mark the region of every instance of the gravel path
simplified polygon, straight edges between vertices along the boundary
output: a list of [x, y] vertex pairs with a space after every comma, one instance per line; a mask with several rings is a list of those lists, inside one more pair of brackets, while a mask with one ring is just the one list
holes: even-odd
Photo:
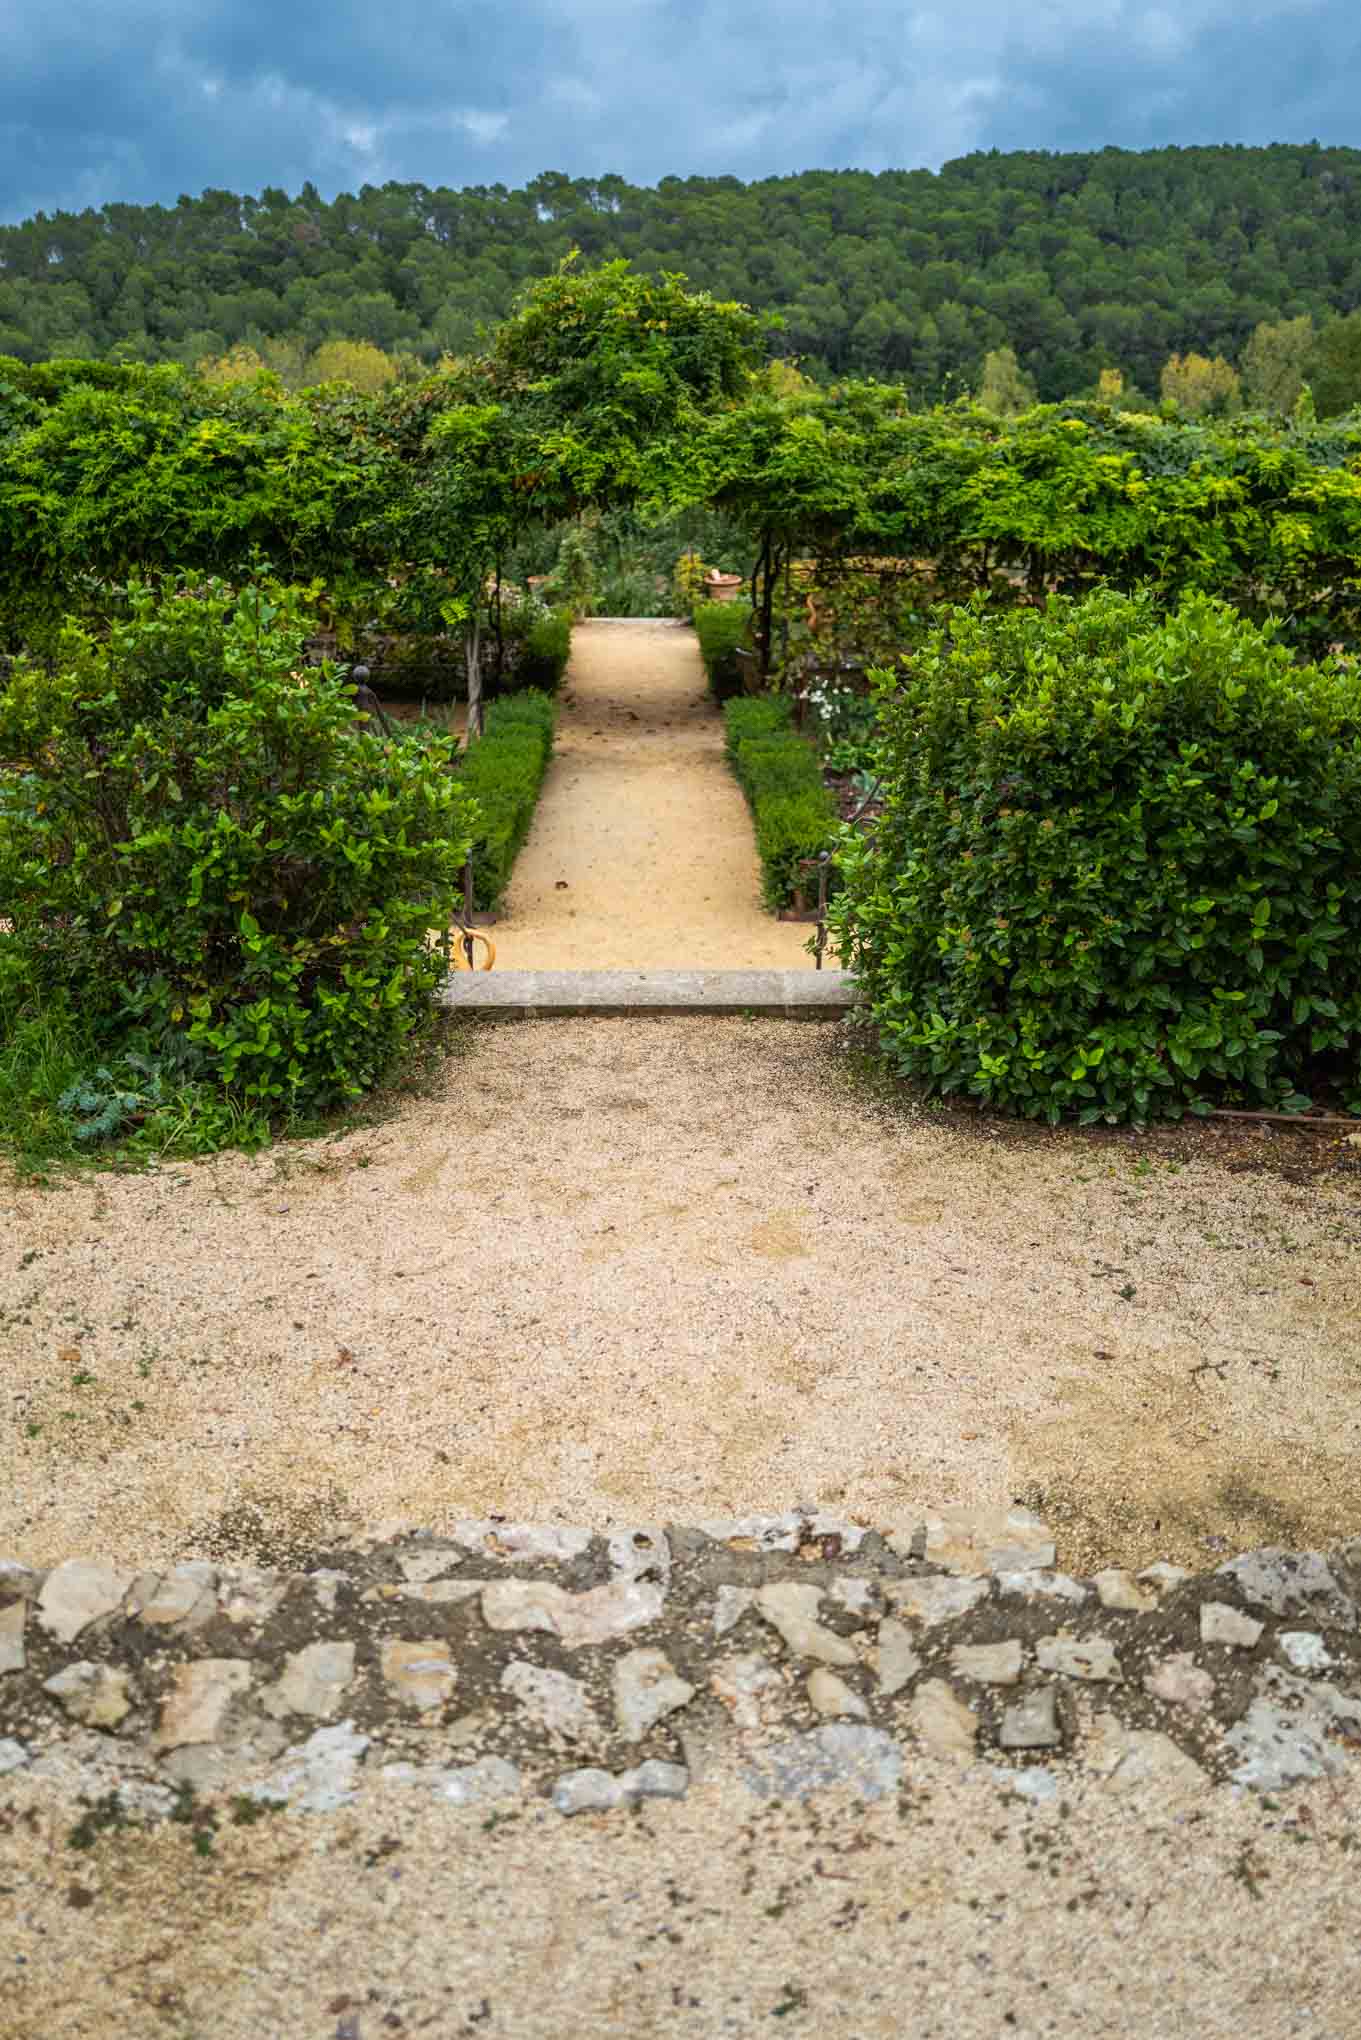
[[[1201, 1568], [1250, 1544], [1332, 1545], [1361, 1527], [1357, 1328], [1361, 1153], [1304, 1136], [1228, 1127], [1121, 1136], [1029, 1133], [914, 1111], [865, 1080], [839, 1028], [671, 1018], [483, 1026], [463, 1034], [437, 1094], [336, 1139], [41, 1190], [0, 1182], [0, 1555], [158, 1565], [184, 1555], [306, 1568], [336, 1532], [393, 1520], [441, 1531], [487, 1513], [609, 1526], [819, 1505], [862, 1522], [909, 1525], [923, 1504], [1031, 1502], [1054, 1525], [1069, 1570], [1170, 1558]], [[61, 1740], [0, 1784], [0, 1883], [12, 1907], [0, 1980], [0, 2034], [49, 2036], [462, 2034], [903, 2035], [942, 2040], [1067, 2033], [1275, 2039], [1352, 2031], [1357, 1997], [1354, 1858], [1361, 1766], [1274, 1798], [1209, 1782], [1161, 1737], [1121, 1744], [1090, 1665], [1063, 1702], [1073, 1747], [1009, 1769], [993, 1749], [944, 1758], [906, 1698], [897, 1789], [866, 1804], [835, 1782], [806, 1800], [756, 1795], [696, 1716], [686, 1797], [568, 1819], [539, 1796], [469, 1805], [365, 1771], [325, 1816], [208, 1799], [149, 1826], [102, 1823], [82, 1779], [130, 1765], [126, 1737], [72, 1728], [69, 1791]], [[497, 937], [503, 967], [801, 965], [806, 931], [761, 914], [749, 825], [687, 635], [672, 626], [591, 624], [578, 633], [559, 753]], [[495, 1712], [470, 1657], [450, 1707], [392, 1727], [414, 1777], [467, 1761]], [[267, 1634], [245, 1611], [205, 1633], [222, 1677]], [[517, 1691], [569, 1692], [555, 1640], [533, 1633]], [[369, 1625], [419, 1634], [423, 1675], [454, 1602], [398, 1620], [385, 1599]], [[30, 1687], [68, 1651], [108, 1651], [94, 1625], [56, 1655], [32, 1623]], [[815, 1697], [786, 1665], [781, 1688], [800, 1723]], [[137, 1651], [136, 1680], [169, 1677], [157, 1649]], [[322, 1594], [308, 1636], [342, 1630]], [[1222, 1698], [1236, 1675], [1228, 1645], [1213, 1660]], [[770, 1647], [750, 1612], [742, 1649]]]
[[507, 1024], [476, 1029], [447, 1067], [443, 1093], [343, 1137], [131, 1177], [1, 1191], [0, 1547], [48, 1564], [82, 1552], [142, 1564], [191, 1550], [276, 1560], [343, 1525], [398, 1519], [437, 1527], [490, 1512], [582, 1522], [684, 1520], [808, 1502], [889, 1522], [922, 1503], [1030, 1500], [1057, 1526], [1071, 1567], [1184, 1558], [1262, 1543], [1331, 1544], [1361, 1525], [1357, 1327], [1360, 1158], [1339, 1146], [1337, 1168], [1291, 1183], [1308, 1137], [1217, 1129], [1146, 1137], [1008, 1134], [894, 1106], [856, 1080], [838, 1029], [793, 1023], [671, 1019]]
[[[1333, 1544], [1361, 1524], [1356, 1337], [1361, 1158], [1345, 1144], [1228, 1127], [1142, 1136], [1025, 1134], [909, 1111], [864, 1082], [838, 1028], [699, 1019], [501, 1024], [469, 1032], [437, 1095], [337, 1139], [46, 1190], [0, 1185], [0, 1554], [155, 1565], [183, 1554], [301, 1566], [342, 1525], [402, 1518], [440, 1530], [489, 1511], [601, 1524], [767, 1510], [798, 1501], [901, 1525], [925, 1502], [1041, 1503], [1072, 1571], [1170, 1556], [1201, 1568], [1252, 1543]], [[85, 1792], [86, 1847], [73, 1847], [85, 1766], [116, 1776], [128, 1743], [103, 1729], [72, 1732], [72, 1790], [38, 1760], [0, 1778], [0, 1888], [9, 1894], [0, 2033], [63, 2040], [193, 2034], [371, 2040], [386, 2032], [504, 2036], [791, 2034], [957, 2040], [1060, 2034], [1279, 2039], [1353, 2031], [1358, 1982], [1354, 1871], [1361, 1765], [1274, 1796], [1205, 1783], [1159, 1742], [1106, 1762], [1096, 1687], [1079, 1692], [1081, 1763], [1047, 1749], [1032, 1768], [933, 1755], [904, 1730], [898, 1788], [868, 1804], [834, 1783], [806, 1800], [759, 1797], [696, 1740], [687, 1797], [566, 1819], [543, 1797], [467, 1805], [365, 1774], [335, 1813], [268, 1813], [211, 1796], [149, 1826], [116, 1824]], [[404, 1729], [411, 1767], [464, 1764], [486, 1725], [472, 1668], [461, 1701]], [[233, 1619], [180, 1648], [237, 1658], [262, 1631]], [[552, 1669], [559, 1646], [536, 1633], [513, 1646]], [[752, 1617], [721, 1649], [771, 1649]], [[463, 1604], [396, 1624], [426, 1638]], [[138, 1655], [137, 1678], [167, 1676], [156, 1648]]]
[[984, 1771], [916, 1761], [898, 1798], [867, 1806], [833, 1792], [802, 1805], [759, 1805], [721, 1779], [678, 1802], [565, 1822], [545, 1804], [518, 1816], [371, 1794], [326, 1823], [286, 1814], [223, 1829], [203, 1856], [182, 1824], [111, 1836], [84, 1855], [65, 1846], [72, 1816], [44, 1784], [5, 1779], [14, 1818], [0, 1828], [0, 1873], [14, 1909], [0, 1984], [0, 2030], [26, 2040], [149, 2040], [210, 2033], [217, 2040], [384, 2040], [388, 2033], [497, 2040], [797, 2035], [804, 2040], [1241, 2040], [1341, 2040], [1357, 2031], [1356, 1840], [1361, 1814], [1361, 1770], [1295, 1793], [1275, 1811], [1228, 1792], [1188, 1810], [1158, 1777], [1117, 1791], [1075, 1791], [1037, 1807], [1000, 1792]]
[[694, 634], [679, 622], [631, 619], [590, 621], [576, 626], [558, 729], [556, 754], [495, 935], [498, 969], [811, 966], [807, 926], [781, 923], [763, 911], [749, 812], [724, 759], [722, 722], [708, 694]]

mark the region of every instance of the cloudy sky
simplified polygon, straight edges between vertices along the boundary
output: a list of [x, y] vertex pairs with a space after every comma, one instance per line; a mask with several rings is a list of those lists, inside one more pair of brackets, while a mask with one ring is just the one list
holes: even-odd
[[668, 173], [760, 176], [809, 167], [932, 166], [971, 149], [1284, 140], [1361, 144], [1361, 5], [1352, 0], [955, 0], [444, 0], [333, 0], [327, 8], [249, 0], [0, 0], [0, 219], [117, 199], [162, 202], [211, 186], [243, 191], [313, 180], [326, 194], [392, 178], [448, 184], [521, 183], [545, 168], [652, 182]]

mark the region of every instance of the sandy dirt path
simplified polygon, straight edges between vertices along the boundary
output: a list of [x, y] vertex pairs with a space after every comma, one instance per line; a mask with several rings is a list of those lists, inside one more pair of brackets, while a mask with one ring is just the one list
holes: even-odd
[[576, 626], [562, 702], [555, 756], [494, 937], [501, 969], [811, 967], [807, 926], [781, 923], [763, 910], [749, 811], [724, 759], [722, 722], [709, 696], [695, 638], [689, 627], [667, 620], [593, 620]]
[[[688, 1520], [809, 1500], [888, 1524], [924, 1502], [1033, 1499], [1057, 1528], [1063, 1565], [1206, 1559], [1259, 1542], [1330, 1545], [1361, 1525], [1358, 1311], [1361, 1158], [1340, 1143], [1322, 1169], [1308, 1137], [1229, 1128], [1145, 1136], [1018, 1133], [905, 1110], [864, 1085], [833, 1027], [697, 1019], [482, 1026], [449, 1062], [441, 1093], [337, 1139], [44, 1190], [0, 1183], [0, 1554], [153, 1562], [186, 1552], [305, 1565], [338, 1526], [395, 1519], [439, 1529], [487, 1511], [570, 1521]], [[1361, 1766], [1280, 1799], [1058, 1762], [1049, 1799], [1031, 1803], [985, 1763], [957, 1766], [909, 1748], [899, 1794], [867, 1807], [825, 1792], [805, 1806], [760, 1802], [724, 1773], [697, 1776], [687, 1800], [565, 1821], [544, 1802], [460, 1810], [368, 1777], [352, 1807], [237, 1826], [229, 1809], [202, 1856], [183, 1823], [113, 1831], [88, 1851], [70, 1846], [74, 1810], [35, 1769], [6, 1775], [0, 1797], [0, 1889], [9, 1894], [0, 2012], [3, 2040], [289, 2035], [364, 2040], [391, 2031], [534, 2040], [599, 2034], [980, 2040], [1039, 2035], [1289, 2040], [1356, 2030], [1355, 1857]], [[441, 1730], [411, 1728], [413, 1758], [449, 1761]]]
[[341, 1138], [61, 1187], [0, 1189], [0, 1547], [48, 1564], [81, 1552], [144, 1563], [187, 1550], [276, 1559], [345, 1523], [400, 1519], [437, 1528], [492, 1511], [577, 1522], [688, 1520], [808, 1502], [890, 1523], [923, 1504], [1029, 1499], [1057, 1527], [1074, 1570], [1267, 1544], [1328, 1545], [1361, 1528], [1361, 1156], [1339, 1144], [1335, 1168], [1291, 1182], [1308, 1136], [1024, 1134], [904, 1109], [857, 1083], [835, 1027], [695, 1018], [482, 1025], [447, 1065], [442, 1093]]
[[1029, 1806], [987, 1775], [911, 1757], [900, 1800], [867, 1806], [824, 1792], [806, 1806], [763, 1805], [725, 1779], [692, 1788], [688, 1801], [566, 1821], [542, 1802], [494, 1816], [372, 1786], [337, 1817], [280, 1814], [247, 1828], [224, 1823], [210, 1855], [195, 1857], [188, 1827], [170, 1822], [109, 1837], [84, 1854], [66, 1846], [73, 1813], [36, 1780], [6, 1778], [0, 1880], [10, 1895], [0, 1987], [0, 2034], [19, 2040], [387, 2040], [388, 2034], [473, 2040], [967, 2040], [1355, 2040], [1360, 1979], [1354, 1846], [1361, 1813], [1361, 1765], [1276, 1803], [1225, 1788], [1189, 1801], [1157, 1778], [1106, 1790], [1077, 1775], [1044, 1806]]

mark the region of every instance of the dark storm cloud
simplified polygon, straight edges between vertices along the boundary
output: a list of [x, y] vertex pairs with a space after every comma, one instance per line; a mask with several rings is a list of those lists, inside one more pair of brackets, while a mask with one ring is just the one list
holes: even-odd
[[1108, 141], [1131, 147], [1220, 142], [1320, 141], [1355, 145], [1361, 141], [1357, 88], [1361, 80], [1361, 14], [1344, 0], [1273, 0], [1234, 8], [1210, 0], [1195, 0], [1188, 6], [1107, 5], [1084, 11], [1080, 26], [1073, 27], [1068, 7], [1050, 7], [1028, 17], [1026, 34], [1010, 33], [1001, 46], [999, 70], [1007, 89], [992, 109], [987, 147], [1088, 149]]
[[1354, 0], [1192, 0], [1166, 7], [1139, 0], [975, 0], [970, 8], [880, 0], [528, 0], [398, 0], [295, 11], [260, 0], [73, 0], [60, 11], [31, 0], [0, 0], [0, 217], [119, 199], [167, 201], [210, 185], [240, 190], [313, 181], [326, 192], [397, 178], [440, 184], [520, 182], [549, 166], [580, 175], [614, 170], [640, 182], [689, 172], [753, 177], [811, 166], [931, 165], [974, 148], [1064, 148], [1224, 140], [1361, 142], [1361, 34]]

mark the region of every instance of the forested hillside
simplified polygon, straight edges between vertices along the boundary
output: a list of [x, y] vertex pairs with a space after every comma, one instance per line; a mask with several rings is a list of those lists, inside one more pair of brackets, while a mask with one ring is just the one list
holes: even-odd
[[695, 286], [783, 315], [771, 345], [819, 374], [869, 374], [901, 380], [924, 402], [978, 382], [987, 352], [1010, 346], [1041, 398], [1061, 398], [1089, 389], [1108, 368], [1154, 396], [1168, 356], [1189, 351], [1239, 361], [1257, 324], [1311, 316], [1319, 324], [1361, 306], [1361, 151], [1281, 145], [1076, 154], [970, 155], [935, 172], [811, 172], [744, 185], [734, 178], [664, 179], [655, 189], [546, 173], [523, 190], [386, 185], [326, 202], [312, 188], [242, 197], [215, 190], [169, 207], [114, 204], [0, 228], [0, 352], [31, 361], [70, 354], [192, 363], [244, 343], [303, 358], [338, 337], [428, 359], [469, 349], [480, 325], [502, 318], [525, 280], [550, 271], [574, 245], [589, 261], [624, 254], [642, 269], [683, 271]]

